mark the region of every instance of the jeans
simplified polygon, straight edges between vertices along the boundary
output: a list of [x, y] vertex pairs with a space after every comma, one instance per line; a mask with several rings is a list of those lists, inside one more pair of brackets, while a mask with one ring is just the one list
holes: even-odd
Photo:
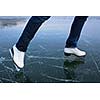
[[88, 17], [89, 16], [76, 16], [74, 19], [73, 23], [72, 24], [69, 36], [66, 42], [65, 48], [66, 47], [70, 48], [70, 47], [74, 48], [77, 47], [77, 43], [79, 39], [83, 26]]
[[[30, 42], [33, 38], [39, 28], [42, 24], [44, 22], [51, 17], [49, 16], [32, 16], [28, 22], [21, 36], [16, 44], [17, 49], [19, 49], [21, 51], [26, 52], [28, 46]], [[79, 39], [81, 31], [85, 21], [86, 21], [87, 17], [88, 16], [76, 16], [72, 25], [69, 37], [66, 42], [65, 48], [66, 47], [76, 47], [77, 45], [77, 43]]]

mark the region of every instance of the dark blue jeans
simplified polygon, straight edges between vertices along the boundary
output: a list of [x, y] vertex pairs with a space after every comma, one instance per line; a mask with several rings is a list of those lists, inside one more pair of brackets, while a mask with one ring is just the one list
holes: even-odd
[[66, 42], [65, 48], [66, 47], [70, 48], [69, 47], [75, 48], [73, 47], [77, 47], [77, 43], [79, 39], [83, 26], [88, 17], [89, 16], [76, 16], [74, 19], [73, 23], [72, 24], [69, 36]]
[[[32, 16], [26, 26], [21, 36], [16, 44], [16, 47], [21, 51], [26, 52], [28, 46], [30, 42], [33, 38], [39, 28], [42, 24], [44, 22], [51, 17], [49, 16]], [[79, 39], [82, 28], [87, 18], [87, 16], [76, 16], [73, 22], [70, 33], [69, 38], [67, 39], [65, 47], [76, 47], [77, 45], [77, 43]]]

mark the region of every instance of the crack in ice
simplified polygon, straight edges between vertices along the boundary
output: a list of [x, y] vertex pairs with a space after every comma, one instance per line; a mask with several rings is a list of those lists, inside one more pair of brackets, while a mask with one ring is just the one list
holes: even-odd
[[62, 79], [54, 77], [44, 74], [41, 73], [41, 75], [46, 77], [50, 79], [53, 79], [58, 81], [67, 82], [79, 82], [77, 80], [73, 80], [69, 79], [68, 80], [66, 79]]

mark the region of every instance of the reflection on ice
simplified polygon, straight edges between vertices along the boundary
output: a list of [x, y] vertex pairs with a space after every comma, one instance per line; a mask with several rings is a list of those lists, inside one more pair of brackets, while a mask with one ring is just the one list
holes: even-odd
[[81, 58], [77, 58], [73, 60], [66, 59], [64, 62], [64, 72], [66, 76], [67, 80], [68, 79], [76, 80], [77, 75], [76, 74], [76, 69], [83, 64], [85, 64], [85, 59]]
[[11, 17], [0, 17], [0, 26], [1, 28], [8, 27], [15, 26], [23, 24], [25, 24], [25, 23], [28, 18], [26, 17], [13, 17], [9, 16]]

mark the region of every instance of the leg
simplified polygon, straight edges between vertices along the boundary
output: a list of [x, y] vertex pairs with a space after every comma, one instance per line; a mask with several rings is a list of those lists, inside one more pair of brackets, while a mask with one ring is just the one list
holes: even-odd
[[81, 31], [86, 20], [88, 16], [76, 16], [73, 22], [71, 29], [70, 34], [66, 42], [66, 47], [77, 47], [77, 43], [79, 39], [81, 32]]
[[76, 16], [73, 22], [71, 29], [70, 34], [66, 42], [65, 49], [64, 48], [64, 53], [67, 55], [71, 54], [75, 54], [77, 56], [85, 56], [86, 54], [86, 52], [82, 51], [77, 48], [77, 43], [79, 39], [81, 32], [82, 29], [85, 22], [88, 17], [89, 16]]
[[35, 16], [31, 17], [24, 30], [21, 36], [16, 44], [17, 45], [14, 45], [12, 49], [11, 48], [10, 53], [12, 58], [17, 71], [18, 71], [22, 68], [24, 67], [24, 61], [25, 53], [30, 42], [36, 33], [39, 28], [42, 24], [43, 22], [50, 18], [50, 16]]
[[31, 18], [25, 28], [21, 36], [16, 45], [16, 46], [18, 49], [19, 50], [25, 52], [26, 52], [28, 46], [30, 42], [33, 38], [39, 28], [44, 21], [50, 18], [49, 16], [35, 16], [31, 17]]

